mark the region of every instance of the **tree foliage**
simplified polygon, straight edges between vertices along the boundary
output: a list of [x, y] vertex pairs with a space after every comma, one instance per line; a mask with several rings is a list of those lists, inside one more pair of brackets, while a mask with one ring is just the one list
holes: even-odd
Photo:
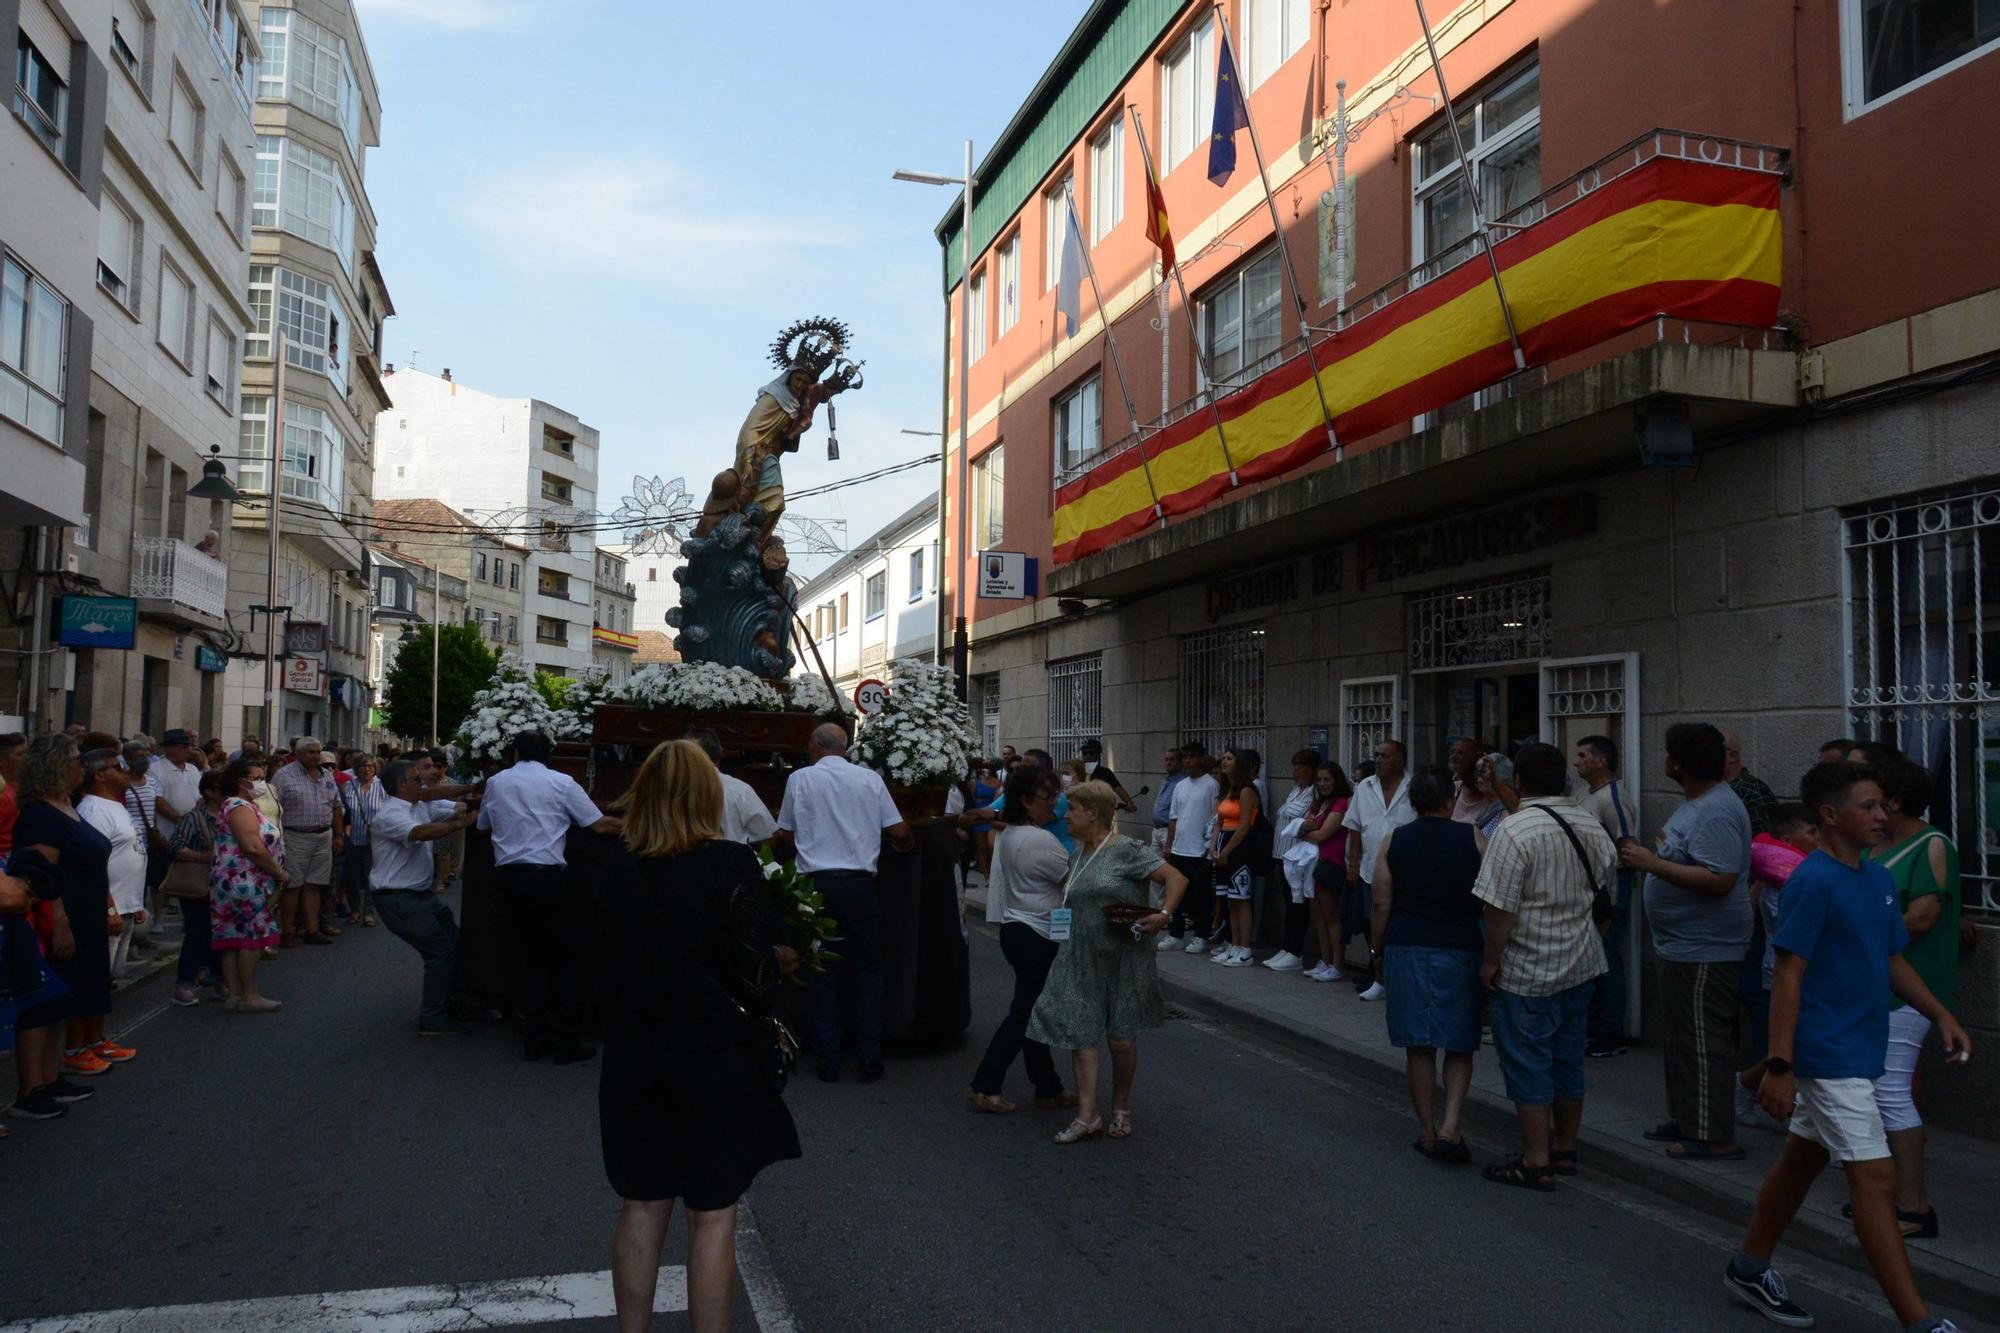
[[[474, 696], [492, 681], [498, 661], [476, 625], [443, 626], [438, 636], [440, 656], [437, 678], [437, 727], [440, 738], [454, 735], [471, 708]], [[432, 633], [421, 629], [413, 643], [387, 645], [396, 653], [387, 674], [383, 709], [389, 730], [399, 736], [422, 740], [431, 736]]]

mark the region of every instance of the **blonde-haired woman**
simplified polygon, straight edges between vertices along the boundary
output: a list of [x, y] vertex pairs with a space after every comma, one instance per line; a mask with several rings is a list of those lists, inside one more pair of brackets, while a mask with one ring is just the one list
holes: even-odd
[[600, 1087], [600, 1126], [606, 1175], [624, 1202], [614, 1239], [613, 1278], [621, 1333], [649, 1328], [664, 1237], [676, 1198], [687, 1205], [689, 1314], [696, 1330], [727, 1328], [735, 1275], [734, 1231], [737, 1201], [764, 1166], [801, 1156], [796, 1130], [773, 1081], [752, 1015], [768, 1011], [767, 991], [797, 958], [779, 944], [780, 926], [764, 895], [760, 865], [747, 846], [719, 839], [723, 807], [721, 776], [697, 743], [673, 740], [654, 749], [615, 808], [623, 812], [629, 865], [605, 881], [598, 904], [606, 1029]]
[[[1057, 1143], [1068, 1144], [1106, 1132], [1098, 1110], [1098, 1045], [1108, 1041], [1113, 1065], [1113, 1092], [1109, 1136], [1117, 1139], [1131, 1134], [1130, 1093], [1136, 1069], [1138, 1031], [1164, 1021], [1153, 936], [1171, 920], [1187, 887], [1187, 879], [1143, 842], [1116, 832], [1117, 795], [1107, 784], [1091, 781], [1070, 790], [1069, 829], [1077, 844], [1064, 892], [1064, 905], [1071, 913], [1070, 937], [1062, 944], [1027, 1029], [1029, 1038], [1072, 1051], [1077, 1118], [1054, 1138]], [[1112, 903], [1147, 909], [1153, 883], [1163, 889], [1163, 902], [1129, 926], [1112, 924], [1103, 910]]]

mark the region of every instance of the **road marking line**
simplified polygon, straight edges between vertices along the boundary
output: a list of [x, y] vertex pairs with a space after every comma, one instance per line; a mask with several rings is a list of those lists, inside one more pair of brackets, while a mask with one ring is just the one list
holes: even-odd
[[779, 1281], [749, 1205], [746, 1201], [738, 1204], [737, 1246], [739, 1275], [748, 1295], [755, 1326], [762, 1333], [801, 1333], [801, 1327], [794, 1316], [788, 1300]]
[[[615, 1300], [609, 1270], [485, 1282], [363, 1290], [249, 1300], [114, 1310], [0, 1324], [1, 1333], [265, 1333], [278, 1328], [290, 1333], [442, 1333], [616, 1316]], [[662, 1266], [654, 1304], [655, 1313], [675, 1313], [687, 1310], [686, 1270], [680, 1266]]]

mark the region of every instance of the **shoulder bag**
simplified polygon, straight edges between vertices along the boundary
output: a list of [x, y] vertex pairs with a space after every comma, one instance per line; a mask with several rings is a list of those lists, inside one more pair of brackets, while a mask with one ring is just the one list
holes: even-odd
[[1549, 815], [1563, 831], [1572, 846], [1583, 869], [1587, 880], [1592, 886], [1591, 917], [1594, 923], [1601, 931], [1609, 926], [1614, 910], [1614, 903], [1592, 868], [1588, 857], [1575, 831], [1558, 815], [1550, 807], [1543, 806], [1535, 808]]
[[[185, 900], [207, 899], [211, 891], [212, 838], [196, 839], [193, 832], [207, 817], [206, 809], [198, 806], [184, 818], [167, 844], [169, 851], [174, 857], [162, 882], [161, 891], [165, 896]], [[201, 849], [204, 843], [209, 856], [200, 861], [186, 861], [179, 858], [179, 851], [190, 848]]]

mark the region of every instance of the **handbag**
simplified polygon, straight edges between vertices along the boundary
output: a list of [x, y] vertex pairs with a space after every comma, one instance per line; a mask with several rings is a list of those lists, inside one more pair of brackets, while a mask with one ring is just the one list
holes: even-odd
[[162, 882], [161, 890], [165, 896], [183, 900], [207, 899], [211, 893], [212, 844], [209, 850], [209, 857], [199, 862], [179, 860], [178, 852], [195, 845], [190, 839], [183, 839], [183, 833], [192, 833], [198, 821], [205, 819], [205, 812], [198, 808], [184, 817], [167, 846], [175, 856]]
[[1587, 880], [1592, 886], [1591, 916], [1594, 924], [1601, 930], [1609, 926], [1614, 910], [1614, 903], [1594, 871], [1576, 833], [1559, 815], [1547, 807], [1535, 807], [1555, 820], [1570, 842], [1584, 871]]

